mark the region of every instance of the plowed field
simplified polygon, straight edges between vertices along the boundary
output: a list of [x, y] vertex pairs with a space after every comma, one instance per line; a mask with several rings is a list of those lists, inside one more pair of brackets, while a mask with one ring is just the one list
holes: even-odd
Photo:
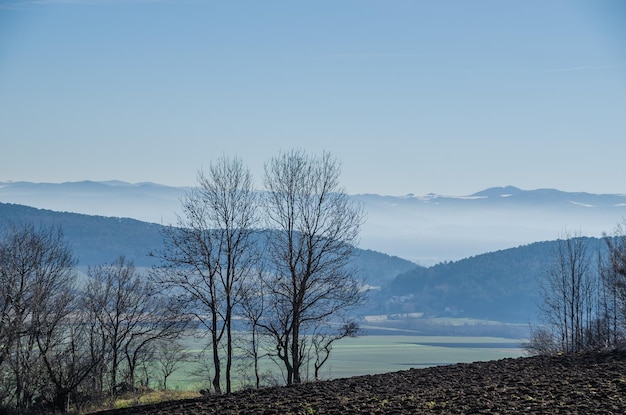
[[309, 383], [295, 386], [241, 391], [228, 396], [212, 396], [191, 400], [168, 402], [155, 405], [100, 412], [99, 415], [198, 414], [435, 414], [626, 414], [626, 352], [614, 352], [553, 356], [540, 356], [415, 369], [384, 374]]

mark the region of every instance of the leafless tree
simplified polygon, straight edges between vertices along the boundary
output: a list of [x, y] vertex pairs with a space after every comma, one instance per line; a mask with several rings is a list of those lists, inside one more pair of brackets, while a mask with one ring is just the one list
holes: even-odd
[[[87, 314], [78, 309], [76, 301], [71, 297], [66, 297], [65, 305], [57, 302], [57, 308], [46, 315], [46, 322], [41, 325], [42, 329], [37, 338], [38, 345], [47, 374], [50, 381], [50, 387], [41, 391], [42, 396], [58, 410], [64, 412], [69, 411], [72, 395], [76, 395], [79, 387], [92, 373], [95, 367], [100, 364], [103, 356], [99, 355], [94, 359], [90, 352], [89, 345], [89, 323], [85, 318]], [[71, 311], [71, 314], [63, 316], [64, 312], [62, 310]]]
[[311, 344], [315, 358], [313, 363], [314, 367], [314, 380], [320, 380], [320, 370], [322, 367], [328, 360], [334, 344], [336, 341], [348, 337], [357, 337], [359, 333], [360, 329], [357, 323], [352, 320], [341, 325], [339, 330], [333, 330], [332, 327], [324, 326], [317, 326], [311, 337]]
[[557, 336], [555, 335], [553, 326], [531, 326], [529, 341], [523, 345], [525, 350], [530, 354], [535, 355], [552, 355], [561, 352], [561, 345], [556, 341]]
[[564, 238], [559, 239], [553, 258], [540, 285], [543, 303], [539, 306], [545, 323], [549, 328], [540, 332], [542, 338], [548, 333], [553, 332], [557, 337], [556, 342], [559, 346], [559, 351], [566, 352], [578, 352], [586, 348], [585, 332], [595, 317], [596, 294], [592, 264], [585, 239], [577, 235], [572, 236], [566, 233]]
[[98, 322], [107, 346], [108, 356], [109, 387], [110, 393], [115, 394], [118, 386], [121, 365], [124, 363], [126, 371], [126, 380], [130, 388], [134, 389], [136, 370], [150, 345], [158, 341], [177, 338], [186, 326], [187, 320], [181, 309], [182, 304], [175, 298], [159, 294], [149, 280], [138, 273], [132, 262], [121, 257], [109, 265], [101, 265], [88, 269], [88, 275], [92, 278], [85, 290], [85, 302]]
[[604, 306], [608, 331], [611, 335], [611, 345], [615, 347], [623, 347], [626, 340], [626, 220], [617, 225], [612, 236], [605, 235], [604, 240], [609, 251], [601, 269], [601, 273], [604, 284]]
[[168, 389], [167, 383], [168, 379], [181, 364], [190, 359], [190, 355], [182, 347], [178, 342], [164, 341], [158, 342], [155, 355], [155, 359], [158, 364], [158, 369], [161, 375], [163, 391]]
[[49, 366], [44, 367], [41, 357], [48, 363], [47, 345], [52, 341], [57, 342], [64, 324], [72, 310], [72, 300], [71, 291], [74, 285], [75, 277], [73, 270], [76, 261], [61, 229], [57, 227], [46, 227], [36, 228], [33, 224], [11, 225], [0, 235], [0, 308], [2, 324], [0, 326], [0, 362], [11, 375], [2, 386], [4, 390], [2, 394], [9, 398], [16, 408], [28, 408], [36, 396], [41, 396], [41, 391], [49, 385], [51, 380], [55, 385], [58, 393], [66, 392], [62, 389], [75, 387], [74, 382], [56, 382], [58, 373]]
[[261, 349], [262, 334], [260, 331], [260, 323], [265, 313], [267, 297], [265, 293], [265, 288], [263, 282], [264, 265], [259, 261], [256, 268], [256, 274], [254, 278], [250, 278], [246, 281], [244, 286], [240, 310], [242, 315], [248, 323], [249, 335], [249, 343], [243, 346], [244, 355], [248, 355], [253, 361], [253, 368], [255, 380], [255, 387], [258, 389], [261, 385], [261, 376], [259, 362], [262, 356]]
[[599, 277], [597, 283], [597, 314], [593, 325], [588, 329], [589, 335], [597, 348], [604, 348], [615, 347], [620, 343], [623, 336], [623, 324], [620, 317], [620, 313], [622, 298], [618, 285], [619, 276], [609, 263], [606, 257], [599, 250], [598, 255], [598, 273]]
[[626, 285], [626, 218], [624, 221], [616, 226], [613, 237], [605, 237], [609, 250], [609, 256], [610, 264], [614, 271], [622, 277], [625, 280], [617, 284], [622, 285], [620, 284]]
[[156, 277], [159, 284], [185, 292], [199, 322], [210, 331], [213, 356], [213, 387], [217, 393], [221, 393], [221, 374], [222, 366], [220, 351], [225, 334], [226, 359], [225, 370], [226, 393], [231, 393], [231, 371], [233, 356], [232, 318], [234, 309], [240, 300], [242, 284], [253, 269], [253, 264], [256, 259], [254, 252], [253, 230], [257, 220], [257, 194], [254, 190], [250, 172], [239, 159], [221, 158], [210, 166], [208, 177], [200, 172], [198, 180], [199, 186], [190, 192], [182, 201], [183, 214], [178, 216], [178, 227], [170, 227], [164, 232], [164, 251], [158, 255], [164, 263]]
[[265, 281], [269, 298], [266, 316], [261, 325], [274, 340], [276, 357], [284, 364], [287, 384], [303, 382], [302, 369], [306, 359], [307, 339], [305, 335], [343, 311], [362, 303], [363, 293], [348, 264], [363, 220], [363, 212], [361, 207], [352, 203], [339, 184], [340, 164], [326, 152], [319, 157], [310, 156], [301, 151], [294, 150], [271, 159], [265, 166], [265, 186], [264, 211], [269, 231], [268, 245], [271, 268]]

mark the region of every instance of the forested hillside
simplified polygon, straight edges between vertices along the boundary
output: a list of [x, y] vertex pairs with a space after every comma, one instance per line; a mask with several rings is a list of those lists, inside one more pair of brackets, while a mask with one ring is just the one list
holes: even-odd
[[[518, 247], [484, 254], [453, 262], [446, 262], [427, 268], [415, 268], [399, 275], [379, 294], [385, 298], [385, 306], [389, 312], [421, 312], [438, 316], [465, 316], [502, 321], [527, 322], [536, 318], [536, 308], [540, 299], [538, 284], [554, 257], [557, 241], [535, 243]], [[605, 248], [605, 242], [597, 238], [584, 238], [590, 252]]]
[[[121, 255], [134, 262], [137, 267], [147, 267], [158, 264], [158, 260], [148, 254], [162, 248], [162, 234], [163, 226], [127, 218], [117, 218], [87, 215], [39, 209], [21, 205], [0, 203], [0, 226], [13, 222], [18, 223], [31, 222], [37, 226], [61, 226], [65, 236], [70, 243], [81, 266], [97, 265], [112, 262]], [[359, 278], [372, 285], [379, 285], [391, 280], [398, 274], [417, 267], [413, 262], [374, 251], [357, 249], [351, 264], [358, 272]]]
[[0, 226], [10, 222], [19, 223], [30, 222], [37, 226], [61, 226], [65, 236], [70, 243], [81, 266], [102, 264], [111, 262], [121, 255], [134, 262], [136, 266], [141, 267], [150, 266], [157, 263], [155, 259], [148, 256], [149, 252], [162, 247], [161, 234], [162, 226], [126, 218], [117, 218], [94, 216], [32, 208], [21, 205], [0, 203]]

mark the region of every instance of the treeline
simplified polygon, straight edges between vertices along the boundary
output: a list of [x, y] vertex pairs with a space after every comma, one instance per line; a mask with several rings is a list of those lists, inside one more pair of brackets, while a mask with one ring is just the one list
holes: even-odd
[[[31, 223], [6, 227], [0, 237], [0, 404], [8, 410], [41, 412], [45, 407], [64, 412], [85, 403], [113, 399], [124, 391], [153, 385], [155, 369], [159, 374], [157, 383], [166, 389], [168, 377], [183, 358], [177, 342], [190, 324], [208, 334], [205, 338], [212, 393], [231, 393], [234, 360], [248, 357], [255, 379], [252, 386], [262, 387], [261, 358], [273, 361], [286, 385], [317, 378], [337, 339], [358, 334], [359, 326], [348, 318], [347, 311], [362, 304], [365, 293], [349, 263], [363, 218], [362, 208], [352, 203], [339, 185], [339, 163], [326, 152], [318, 157], [294, 150], [271, 159], [266, 165], [262, 193], [253, 187], [252, 175], [239, 159], [222, 158], [211, 164], [207, 175], [199, 172], [198, 185], [182, 199], [178, 225], [163, 228], [163, 248], [150, 253], [160, 264], [143, 276], [123, 256], [112, 263], [88, 268], [86, 279], [80, 279], [73, 270], [77, 262], [59, 227], [36, 227]], [[243, 326], [248, 335], [245, 345], [236, 342], [236, 331]], [[265, 229], [266, 242], [258, 244], [259, 229]]]
[[612, 348], [622, 348], [626, 346], [626, 221], [616, 227], [613, 235], [605, 235], [603, 246], [591, 246], [586, 238], [575, 235], [566, 234], [558, 241], [551, 258], [539, 281], [540, 309], [540, 323], [532, 327], [530, 340], [525, 346], [529, 352], [539, 354], [569, 353]]
[[159, 381], [166, 388], [170, 355], [178, 349], [175, 341], [182, 333], [190, 320], [178, 299], [163, 294], [137, 272], [133, 264], [120, 257], [115, 263], [88, 268], [88, 281], [80, 281], [74, 269], [75, 260], [60, 228], [36, 228], [32, 223], [7, 228], [0, 243], [0, 365], [0, 402], [4, 408], [36, 412], [51, 408], [63, 412], [72, 407], [101, 402], [140, 385], [146, 386], [150, 383], [149, 376], [157, 369], [162, 375]]

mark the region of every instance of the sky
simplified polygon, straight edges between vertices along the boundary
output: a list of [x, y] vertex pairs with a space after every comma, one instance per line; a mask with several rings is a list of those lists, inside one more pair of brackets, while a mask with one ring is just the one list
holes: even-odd
[[0, 181], [62, 182], [88, 180], [147, 181], [176, 186], [196, 185], [197, 173], [219, 157], [241, 157], [261, 185], [264, 163], [281, 152], [299, 148], [315, 155], [327, 150], [342, 163], [342, 183], [348, 193], [469, 195], [489, 187], [512, 185], [525, 189], [550, 188], [598, 193], [626, 193], [624, 160], [626, 153], [626, 2], [619, 0], [472, 0], [319, 0], [313, 1], [105, 0], [0, 0]]

